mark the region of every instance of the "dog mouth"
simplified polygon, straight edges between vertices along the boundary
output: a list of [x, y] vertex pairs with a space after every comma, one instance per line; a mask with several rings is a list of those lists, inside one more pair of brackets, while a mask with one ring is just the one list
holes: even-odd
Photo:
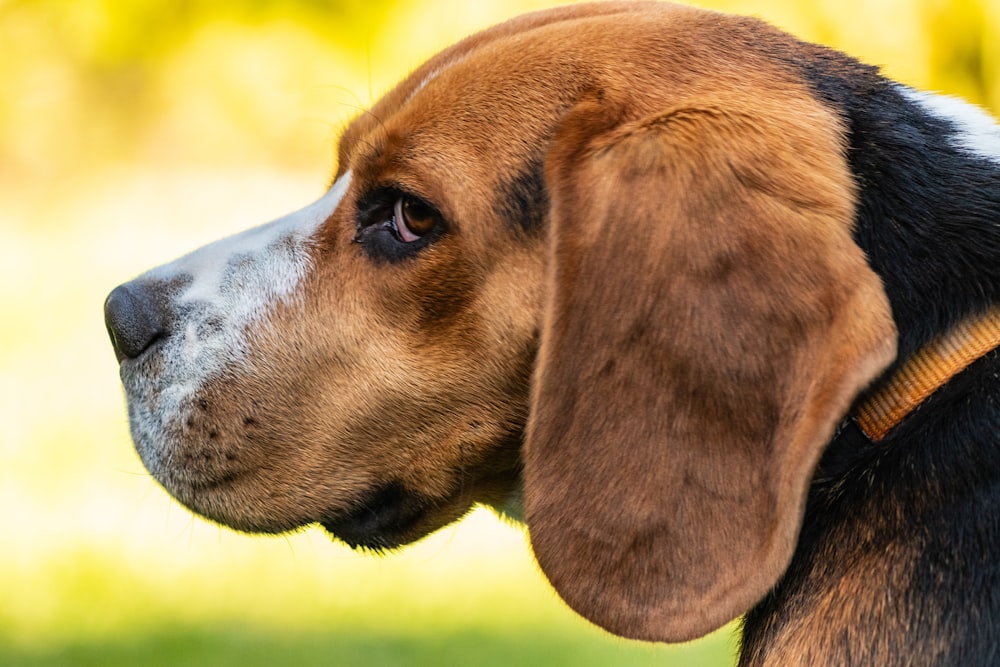
[[[396, 548], [411, 542], [460, 516], [465, 511], [446, 512], [451, 503], [432, 503], [407, 490], [399, 481], [389, 483], [368, 493], [349, 510], [338, 512], [319, 521], [320, 525], [329, 533], [352, 548], [379, 552]], [[442, 509], [447, 516], [441, 519]]]

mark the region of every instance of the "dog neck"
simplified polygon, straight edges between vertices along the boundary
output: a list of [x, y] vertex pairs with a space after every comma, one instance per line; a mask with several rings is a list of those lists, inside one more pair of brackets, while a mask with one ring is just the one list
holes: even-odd
[[876, 391], [860, 404], [853, 415], [855, 421], [871, 442], [878, 443], [896, 426], [921, 405], [929, 396], [972, 363], [1000, 345], [1000, 307], [995, 307], [984, 314], [964, 320], [947, 332], [937, 337], [908, 360]]

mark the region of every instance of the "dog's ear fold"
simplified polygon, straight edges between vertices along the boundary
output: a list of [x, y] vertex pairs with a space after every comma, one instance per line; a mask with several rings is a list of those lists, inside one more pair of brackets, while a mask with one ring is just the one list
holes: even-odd
[[807, 488], [819, 456], [854, 399], [894, 358], [896, 334], [885, 293], [851, 236], [855, 192], [843, 156], [837, 120], [819, 108], [730, 111], [720, 104], [677, 108], [639, 122], [619, 123], [605, 103], [583, 101], [564, 119], [545, 162], [552, 209], [548, 291], [525, 450], [525, 511], [533, 548], [543, 570], [562, 597], [583, 616], [617, 634], [640, 639], [679, 641], [701, 636], [746, 611], [773, 586], [790, 562], [802, 520]]

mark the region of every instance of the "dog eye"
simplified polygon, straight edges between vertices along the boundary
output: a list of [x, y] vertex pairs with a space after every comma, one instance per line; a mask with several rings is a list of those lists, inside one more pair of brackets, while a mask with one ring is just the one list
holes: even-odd
[[395, 262], [411, 257], [440, 238], [447, 230], [447, 226], [437, 209], [415, 196], [408, 195], [393, 188], [379, 188], [358, 199], [357, 232], [352, 241], [361, 245], [366, 254], [373, 260]]
[[400, 239], [407, 243], [418, 241], [432, 231], [437, 226], [439, 219], [435, 211], [420, 202], [409, 197], [405, 196], [398, 198], [393, 208], [395, 227]]

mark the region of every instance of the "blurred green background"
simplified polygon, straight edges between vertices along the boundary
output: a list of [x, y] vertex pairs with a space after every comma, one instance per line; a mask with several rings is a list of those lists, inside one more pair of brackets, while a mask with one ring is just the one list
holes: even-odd
[[[531, 560], [524, 533], [483, 511], [399, 554], [381, 558], [358, 556], [314, 530], [280, 538], [251, 538], [204, 523], [170, 500], [144, 471], [130, 446], [116, 366], [102, 323], [101, 307], [106, 291], [130, 276], [214, 238], [299, 208], [322, 192], [333, 166], [333, 144], [344, 123], [434, 51], [476, 29], [550, 1], [485, 2], [360, 0], [0, 0], [0, 543], [0, 665], [731, 665], [735, 649], [735, 625], [685, 647], [652, 646], [615, 639], [582, 621], [560, 603]], [[1000, 107], [1000, 8], [995, 0], [705, 0], [705, 6], [761, 16], [805, 38], [850, 51], [907, 83], [964, 96], [996, 112]]]

